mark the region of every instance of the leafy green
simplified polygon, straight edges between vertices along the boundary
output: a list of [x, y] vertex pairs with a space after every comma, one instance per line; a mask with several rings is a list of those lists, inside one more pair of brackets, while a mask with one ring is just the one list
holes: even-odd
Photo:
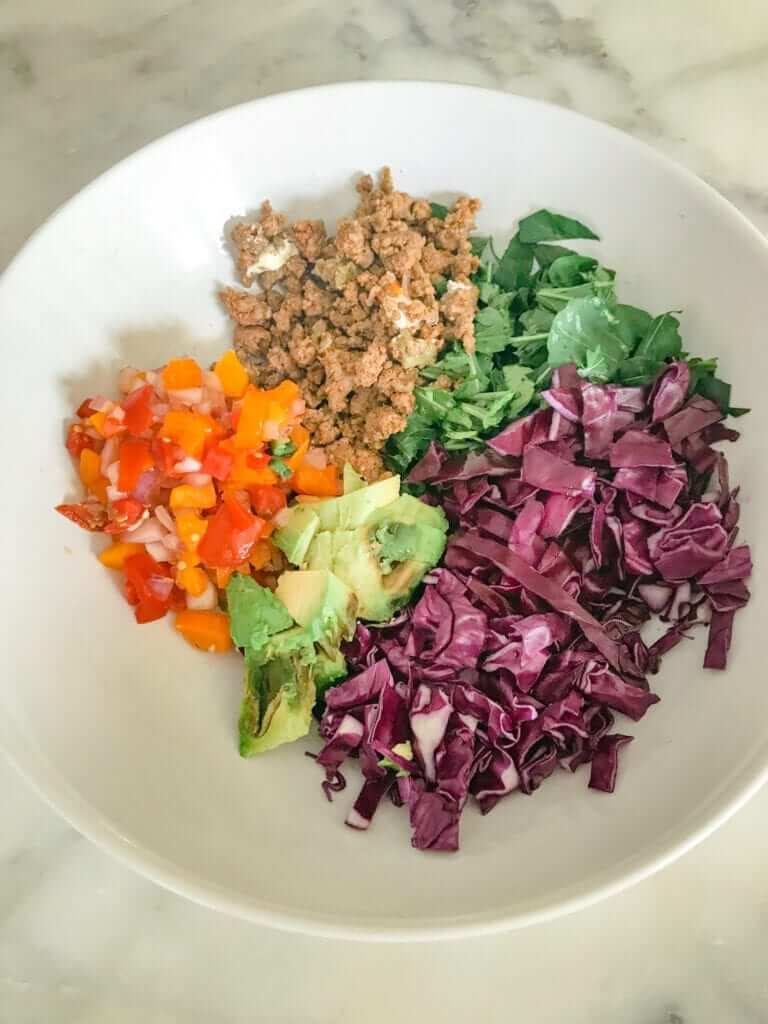
[[581, 375], [594, 382], [605, 383], [613, 379], [628, 351], [620, 326], [620, 322], [611, 305], [602, 299], [594, 297], [573, 299], [555, 316], [549, 333], [548, 344], [549, 363], [553, 368], [568, 363], [576, 363]]
[[544, 208], [519, 221], [518, 235], [522, 243], [538, 243], [552, 241], [574, 239], [587, 239], [598, 240], [598, 236], [589, 228], [580, 222], [565, 216], [553, 213]]
[[[582, 222], [542, 209], [520, 221], [518, 230], [499, 257], [490, 236], [473, 236], [470, 246], [480, 265], [472, 278], [478, 289], [478, 308], [475, 318], [475, 352], [470, 354], [457, 342], [447, 345], [437, 363], [421, 370], [423, 385], [415, 390], [415, 408], [403, 432], [390, 438], [384, 452], [389, 468], [404, 475], [435, 440], [451, 453], [479, 448], [510, 421], [539, 407], [539, 393], [550, 384], [554, 367], [574, 362], [581, 377], [599, 384], [615, 382], [628, 386], [648, 386], [672, 360], [687, 360], [691, 375], [691, 392], [711, 398], [729, 415], [740, 416], [749, 410], [730, 407], [730, 387], [716, 376], [717, 361], [694, 358], [683, 351], [678, 318], [669, 312], [654, 317], [645, 310], [616, 301], [614, 271], [600, 264], [596, 258], [555, 243], [567, 239], [598, 239], [594, 232]], [[443, 278], [434, 283], [445, 290]]]
[[664, 313], [653, 320], [646, 334], [639, 343], [634, 353], [637, 357], [647, 357], [662, 361], [678, 358], [682, 351], [682, 342], [679, 332], [680, 321], [670, 313]]
[[432, 217], [442, 220], [446, 218], [449, 212], [449, 208], [442, 204], [435, 202], [431, 202], [430, 205]]
[[525, 286], [529, 281], [533, 264], [534, 252], [531, 246], [522, 244], [516, 235], [510, 241], [493, 273], [493, 281], [502, 288], [509, 291]]

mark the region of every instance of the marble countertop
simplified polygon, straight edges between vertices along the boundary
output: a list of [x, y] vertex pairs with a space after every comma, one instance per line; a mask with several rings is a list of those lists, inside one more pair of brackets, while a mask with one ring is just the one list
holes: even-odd
[[[0, 759], [0, 1024], [137, 1024], [266, 1022], [308, 1024], [390, 1021], [396, 1017], [450, 1022], [523, 1020], [551, 1024], [754, 1024], [768, 1020], [768, 977], [764, 969], [768, 927], [768, 790], [684, 860], [620, 896], [567, 918], [504, 936], [434, 945], [357, 945], [290, 936], [239, 922], [195, 906], [128, 872], [71, 830]], [[48, 213], [89, 180], [135, 148], [196, 117], [246, 99], [305, 85], [357, 78], [432, 78], [482, 84], [550, 100], [618, 125], [686, 164], [717, 187], [764, 230], [768, 230], [768, 20], [764, 0], [740, 0], [738, 6], [705, 0], [419, 0], [283, 0], [282, 4], [236, 0], [134, 0], [80, 0], [75, 4], [0, 1], [0, 269]], [[343, 982], [332, 980], [343, 963]]]

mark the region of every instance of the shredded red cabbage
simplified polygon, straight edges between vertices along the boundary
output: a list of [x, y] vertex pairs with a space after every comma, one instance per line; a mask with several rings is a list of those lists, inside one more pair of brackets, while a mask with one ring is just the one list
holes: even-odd
[[[358, 757], [365, 782], [346, 823], [365, 830], [385, 794], [409, 812], [413, 846], [420, 849], [457, 850], [461, 812], [471, 795], [484, 815], [513, 790], [531, 795], [558, 766], [571, 770], [590, 763], [589, 788], [613, 792], [620, 751], [632, 737], [612, 731], [615, 711], [637, 722], [657, 700], [645, 678], [658, 670], [660, 659], [696, 626], [710, 623], [705, 667], [725, 669], [735, 613], [750, 599], [745, 582], [753, 569], [748, 545], [737, 545], [738, 492], [730, 489], [726, 459], [711, 443], [739, 437], [721, 425], [723, 415], [713, 402], [689, 394], [690, 376], [686, 363], [669, 365], [650, 389], [595, 386], [560, 366], [554, 387], [542, 394], [549, 406], [513, 423], [488, 443], [488, 450], [453, 458], [433, 443], [408, 480], [430, 486], [428, 500], [441, 502], [454, 528], [442, 567], [428, 576], [420, 599], [389, 625], [361, 625], [346, 650], [351, 676], [328, 692], [320, 729], [325, 745], [316, 759], [326, 772], [326, 787], [338, 789], [339, 769], [346, 757]], [[651, 646], [640, 636], [643, 625], [655, 614], [667, 627]]]

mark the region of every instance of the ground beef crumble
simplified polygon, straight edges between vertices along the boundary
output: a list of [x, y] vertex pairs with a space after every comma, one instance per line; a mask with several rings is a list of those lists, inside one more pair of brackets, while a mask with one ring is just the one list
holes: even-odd
[[334, 236], [328, 236], [321, 220], [302, 220], [291, 224], [265, 200], [257, 221], [237, 224], [232, 233], [239, 279], [246, 288], [258, 284], [260, 291], [223, 290], [220, 296], [235, 326], [234, 345], [256, 385], [270, 388], [289, 377], [299, 383], [308, 406], [305, 421], [316, 446], [324, 448], [330, 460], [340, 465], [347, 461], [370, 482], [385, 472], [380, 452], [389, 437], [403, 429], [413, 408], [420, 368], [433, 364], [446, 341], [458, 340], [470, 351], [474, 344], [473, 324], [478, 291], [469, 278], [478, 265], [469, 240], [480, 201], [465, 197], [458, 199], [443, 220], [433, 216], [430, 202], [394, 190], [390, 169], [384, 168], [377, 188], [368, 174], [358, 181], [359, 204], [353, 216], [340, 219]]

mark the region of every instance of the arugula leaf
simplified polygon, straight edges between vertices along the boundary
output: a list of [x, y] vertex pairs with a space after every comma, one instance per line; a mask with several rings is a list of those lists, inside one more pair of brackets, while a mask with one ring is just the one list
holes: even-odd
[[506, 290], [511, 291], [526, 286], [530, 281], [533, 263], [533, 247], [521, 243], [518, 237], [514, 236], [509, 242], [495, 269], [493, 276], [494, 282]]
[[650, 357], [634, 356], [623, 361], [618, 370], [618, 379], [620, 383], [630, 386], [639, 386], [651, 383], [665, 364]]
[[654, 358], [660, 361], [679, 357], [682, 351], [682, 340], [679, 333], [679, 320], [670, 313], [664, 313], [654, 319], [647, 333], [638, 345], [635, 351], [634, 355]]
[[598, 266], [598, 261], [590, 257], [574, 254], [557, 257], [548, 269], [548, 281], [555, 288], [575, 286], [589, 280], [589, 276]]
[[442, 204], [435, 202], [431, 202], [430, 205], [431, 213], [432, 217], [442, 220], [446, 218], [449, 212], [449, 208]]
[[561, 246], [548, 244], [538, 244], [534, 246], [534, 256], [537, 263], [542, 269], [546, 269], [557, 259], [564, 256], [578, 255], [575, 251], [569, 248]]
[[577, 220], [553, 213], [546, 209], [541, 209], [519, 221], [518, 235], [522, 243], [537, 243], [560, 240], [573, 239], [589, 239], [596, 240], [600, 238], [592, 230]]
[[550, 330], [547, 346], [549, 366], [554, 367], [573, 362], [579, 367], [581, 375], [596, 382], [604, 383], [613, 378], [626, 355], [625, 343], [620, 330], [620, 322], [611, 306], [601, 298], [593, 297], [572, 299], [555, 317]]
[[651, 328], [653, 320], [649, 313], [632, 305], [618, 304], [615, 307], [615, 313], [619, 321], [621, 333], [625, 340], [628, 352], [635, 352], [638, 345], [647, 335]]
[[393, 435], [387, 442], [385, 453], [390, 467], [403, 476], [410, 467], [423, 456], [429, 445], [438, 435], [437, 426], [418, 412], [413, 412], [408, 419], [405, 429], [397, 435]]
[[476, 349], [478, 353], [491, 354], [501, 352], [512, 343], [512, 326], [508, 315], [497, 308], [489, 306], [479, 311], [475, 318], [475, 333]]

